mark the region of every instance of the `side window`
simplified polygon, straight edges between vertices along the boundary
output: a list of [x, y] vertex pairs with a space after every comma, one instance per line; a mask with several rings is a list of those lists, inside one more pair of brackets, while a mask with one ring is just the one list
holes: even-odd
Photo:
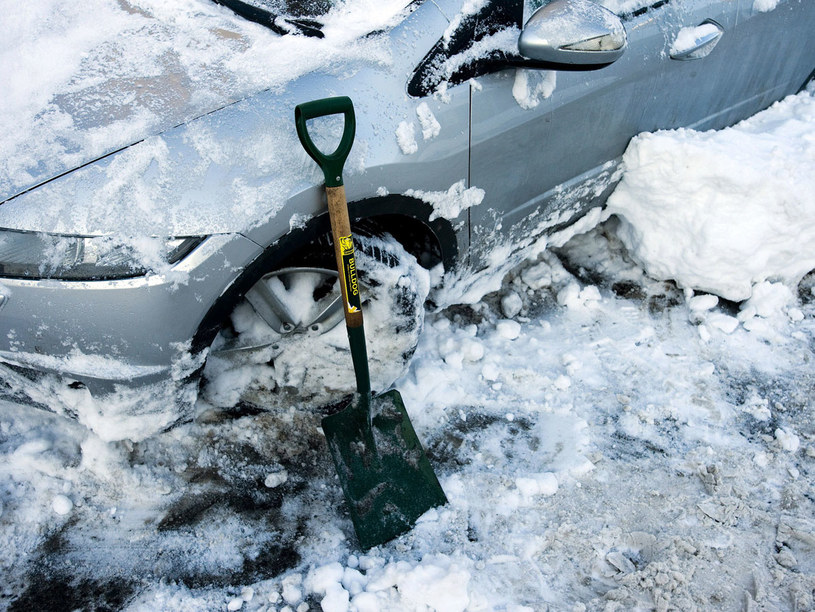
[[524, 5], [524, 23], [528, 20], [531, 15], [538, 9], [547, 4], [548, 4], [549, 0], [525, 0]]
[[[524, 23], [537, 9], [548, 4], [553, 0], [489, 0], [478, 12], [467, 15], [460, 14], [455, 17], [451, 29], [435, 45], [415, 69], [407, 88], [409, 95], [416, 97], [423, 97], [453, 85], [512, 66], [545, 69], [579, 69], [574, 66], [563, 66], [552, 63], [538, 62], [521, 57], [517, 51], [517, 41]], [[593, 0], [617, 14], [625, 21], [638, 17], [652, 10], [668, 4], [671, 0]]]
[[[593, 0], [598, 4], [608, 9], [623, 18], [641, 15], [651, 9], [656, 8], [668, 3], [669, 0]], [[551, 2], [551, 0], [524, 0], [524, 24], [534, 12], [534, 11]]]
[[491, 0], [479, 12], [469, 15], [458, 15], [459, 23], [452, 31], [439, 40], [416, 68], [408, 86], [410, 96], [423, 97], [447, 86], [459, 84], [468, 80], [506, 67], [516, 47], [524, 12], [524, 0]]
[[669, 0], [595, 0], [601, 5], [615, 13], [625, 20], [626, 19], [639, 16], [653, 9], [659, 8], [664, 5], [668, 4]]

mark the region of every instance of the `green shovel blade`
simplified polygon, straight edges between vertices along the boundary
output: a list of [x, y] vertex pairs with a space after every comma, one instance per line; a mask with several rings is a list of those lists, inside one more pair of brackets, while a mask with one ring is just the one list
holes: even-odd
[[447, 500], [410, 421], [399, 391], [393, 390], [370, 399], [372, 417], [370, 430], [368, 426], [368, 397], [360, 397], [340, 412], [324, 418], [322, 425], [348, 505], [360, 546], [365, 550], [386, 542], [411, 529], [419, 517], [431, 508], [445, 504]]

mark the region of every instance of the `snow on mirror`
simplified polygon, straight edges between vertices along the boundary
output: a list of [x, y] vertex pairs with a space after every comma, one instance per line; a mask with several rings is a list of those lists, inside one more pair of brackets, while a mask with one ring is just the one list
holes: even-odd
[[518, 40], [519, 53], [526, 58], [538, 61], [577, 65], [604, 65], [614, 62], [622, 56], [627, 44], [626, 32], [620, 18], [609, 10], [589, 0], [556, 0], [534, 12], [527, 22]]

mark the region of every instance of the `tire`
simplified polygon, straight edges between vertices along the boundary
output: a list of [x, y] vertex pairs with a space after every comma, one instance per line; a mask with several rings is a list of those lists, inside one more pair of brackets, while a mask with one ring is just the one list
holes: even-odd
[[[215, 407], [226, 408], [242, 403], [264, 408], [306, 402], [316, 406], [331, 404], [355, 391], [355, 380], [339, 293], [337, 273], [328, 267], [334, 255], [324, 238], [315, 243], [319, 247], [289, 260], [286, 265], [265, 275], [236, 307], [214, 341], [204, 373], [204, 399]], [[369, 365], [373, 390], [384, 391], [404, 373], [418, 343], [424, 320], [424, 303], [430, 288], [429, 274], [392, 236], [355, 236], [357, 265], [362, 292]]]

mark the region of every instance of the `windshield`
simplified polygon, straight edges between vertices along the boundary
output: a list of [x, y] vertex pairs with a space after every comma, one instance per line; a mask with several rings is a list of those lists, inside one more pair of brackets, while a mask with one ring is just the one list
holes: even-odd
[[336, 0], [242, 0], [247, 4], [266, 11], [272, 14], [297, 17], [311, 17], [323, 15], [329, 11], [331, 7], [337, 3]]
[[245, 19], [262, 25], [281, 35], [292, 33], [302, 34], [310, 37], [323, 38], [322, 23], [313, 19], [327, 13], [336, 0], [213, 0], [217, 3], [227, 7]]

